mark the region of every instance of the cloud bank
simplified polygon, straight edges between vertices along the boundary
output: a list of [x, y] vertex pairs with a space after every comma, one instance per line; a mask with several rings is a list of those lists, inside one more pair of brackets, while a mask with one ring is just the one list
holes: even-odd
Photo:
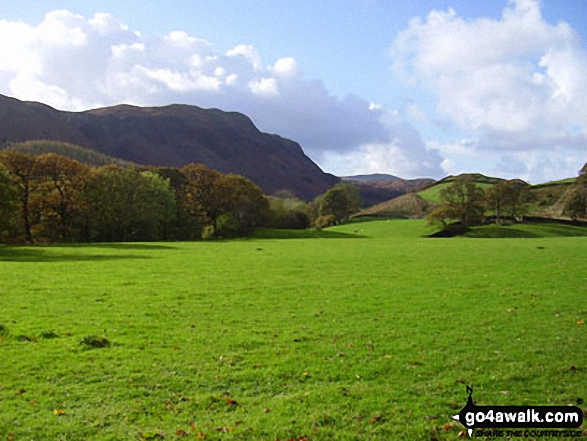
[[524, 177], [538, 181], [563, 175], [576, 176], [577, 166], [587, 160], [587, 56], [579, 37], [569, 25], [563, 22], [553, 25], [546, 22], [541, 14], [539, 0], [512, 0], [504, 10], [499, 20], [482, 18], [471, 20], [461, 19], [455, 10], [431, 11], [424, 20], [416, 18], [397, 36], [391, 49], [394, 71], [405, 83], [415, 87], [422, 87], [434, 94], [437, 118], [456, 127], [465, 134], [458, 148], [453, 144], [428, 143], [449, 158], [442, 166], [449, 172], [459, 172], [474, 160], [488, 164], [485, 171]]
[[148, 106], [182, 103], [242, 112], [250, 116], [261, 130], [276, 133], [300, 142], [308, 154], [326, 169], [340, 174], [353, 173], [390, 172], [409, 177], [442, 175], [441, 158], [437, 151], [428, 149], [418, 133], [388, 111], [372, 105], [362, 98], [351, 96], [342, 99], [332, 96], [320, 81], [312, 81], [302, 78], [302, 69], [293, 57], [284, 57], [266, 66], [254, 46], [243, 44], [221, 53], [208, 41], [194, 37], [182, 31], [175, 31], [161, 37], [146, 39], [109, 14], [100, 13], [88, 18], [63, 10], [50, 12], [37, 26], [20, 22], [0, 21], [0, 93], [21, 99], [40, 101], [62, 110], [80, 110], [123, 103]]

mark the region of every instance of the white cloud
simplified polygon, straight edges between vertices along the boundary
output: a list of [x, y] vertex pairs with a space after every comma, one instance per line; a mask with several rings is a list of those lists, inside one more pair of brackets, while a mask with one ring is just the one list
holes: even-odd
[[115, 17], [108, 13], [96, 13], [92, 19], [88, 20], [88, 24], [98, 31], [99, 35], [107, 35], [113, 32], [120, 30], [125, 32], [128, 31], [128, 27], [117, 20]]
[[[429, 12], [425, 20], [415, 19], [397, 37], [391, 50], [395, 73], [408, 84], [421, 86], [431, 91], [436, 96], [436, 110], [439, 117], [452, 122], [455, 126], [478, 139], [475, 145], [476, 152], [487, 151], [499, 155], [515, 152], [534, 152], [560, 162], [562, 156], [557, 157], [553, 152], [559, 150], [571, 156], [578, 152], [585, 152], [587, 145], [587, 108], [584, 104], [587, 100], [587, 54], [577, 35], [564, 21], [552, 26], [542, 18], [539, 0], [511, 0], [498, 20], [483, 18], [468, 20], [459, 17], [455, 10]], [[533, 168], [526, 171], [529, 176], [542, 174], [540, 161], [532, 160]]]
[[171, 91], [185, 92], [201, 90], [218, 90], [221, 83], [217, 78], [204, 75], [198, 72], [190, 73], [192, 74], [172, 71], [168, 69], [150, 69], [142, 67], [138, 67], [139, 71], [143, 72], [145, 76], [161, 83]]
[[248, 86], [252, 93], [259, 95], [276, 95], [279, 93], [277, 85], [277, 82], [275, 78], [260, 78], [260, 79], [249, 82]]
[[239, 45], [232, 49], [226, 52], [226, 56], [231, 57], [235, 57], [242, 56], [252, 65], [255, 70], [259, 70], [262, 68], [261, 63], [261, 58], [256, 49], [251, 45], [246, 45], [242, 44], [244, 45]]
[[135, 54], [143, 54], [146, 49], [145, 45], [141, 43], [134, 43], [129, 45], [127, 44], [123, 44], [115, 45], [111, 46], [112, 56], [115, 58], [126, 58]]
[[300, 75], [300, 69], [295, 59], [290, 57], [282, 58], [278, 60], [274, 65], [272, 69], [277, 75], [284, 77], [296, 77]]
[[439, 177], [444, 173], [441, 165], [443, 160], [439, 153], [438, 145], [426, 145], [422, 140], [419, 133], [410, 125], [400, 119], [397, 111], [389, 111], [380, 114], [379, 121], [388, 131], [390, 138], [385, 142], [373, 142], [362, 144], [356, 149], [348, 151], [328, 151], [323, 154], [325, 163], [340, 176], [356, 174], [387, 173], [405, 178], [430, 177]]
[[418, 105], [414, 103], [410, 103], [405, 106], [404, 112], [409, 119], [418, 122], [427, 122], [427, 118], [423, 109], [421, 109]]
[[[87, 35], [83, 28], [85, 22], [82, 16], [76, 15], [64, 10], [48, 13], [44, 21], [37, 29], [37, 40], [48, 46], [83, 46], [87, 41]], [[86, 22], [91, 26], [92, 22]]]
[[478, 139], [464, 139], [459, 142], [447, 143], [431, 142], [427, 143], [429, 149], [435, 149], [445, 157], [441, 164], [444, 173], [454, 175], [473, 172], [510, 179], [519, 178], [535, 184], [578, 175], [579, 170], [585, 162], [585, 152], [577, 149], [568, 149], [558, 146], [554, 146], [547, 152], [539, 149], [533, 150], [493, 150], [481, 147]]
[[383, 144], [366, 144], [351, 152], [343, 153], [329, 151], [324, 153], [324, 161], [330, 169], [334, 171], [340, 176], [360, 174], [368, 174], [381, 173], [390, 174], [406, 178], [428, 177], [432, 176], [438, 177], [441, 169], [439, 162], [442, 162], [441, 158], [434, 152], [423, 149], [405, 148], [397, 139], [392, 142]]
[[238, 75], [233, 73], [227, 76], [225, 81], [227, 85], [234, 85], [236, 82], [238, 78]]

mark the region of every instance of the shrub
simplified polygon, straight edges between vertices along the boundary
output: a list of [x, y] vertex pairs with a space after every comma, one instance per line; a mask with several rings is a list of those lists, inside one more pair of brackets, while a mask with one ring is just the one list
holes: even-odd
[[330, 215], [323, 215], [318, 217], [315, 222], [315, 226], [317, 229], [321, 229], [329, 227], [335, 225], [335, 223], [336, 219], [334, 215], [328, 214]]

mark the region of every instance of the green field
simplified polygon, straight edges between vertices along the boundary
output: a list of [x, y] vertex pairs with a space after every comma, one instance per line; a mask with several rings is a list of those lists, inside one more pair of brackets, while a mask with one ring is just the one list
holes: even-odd
[[0, 440], [137, 440], [144, 439], [301, 440], [426, 440], [459, 439], [460, 425], [450, 419], [466, 402], [465, 384], [474, 386], [478, 405], [565, 405], [587, 398], [587, 301], [587, 238], [537, 232], [533, 237], [431, 239], [424, 220], [398, 220], [355, 223], [315, 233], [260, 232], [256, 239], [185, 243], [103, 244], [73, 246], [29, 247], [0, 246]]

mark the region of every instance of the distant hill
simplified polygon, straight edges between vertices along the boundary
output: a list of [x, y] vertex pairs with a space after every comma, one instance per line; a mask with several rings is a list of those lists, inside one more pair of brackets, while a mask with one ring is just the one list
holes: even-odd
[[[359, 215], [370, 216], [409, 217], [424, 217], [436, 206], [441, 203], [440, 192], [455, 180], [458, 176], [449, 176], [430, 184], [411, 194], [403, 195], [380, 203], [362, 211]], [[530, 186], [531, 200], [527, 217], [555, 219], [569, 219], [564, 213], [564, 206], [571, 193], [576, 178], [570, 178], [562, 180]], [[485, 190], [496, 184], [506, 181], [505, 179], [477, 174], [466, 174], [474, 179], [477, 185]]]
[[378, 204], [364, 210], [359, 214], [362, 216], [376, 216], [398, 218], [420, 218], [425, 216], [433, 205], [414, 193], [409, 193]]
[[39, 103], [26, 102], [0, 95], [0, 142], [21, 142], [40, 139], [65, 142], [81, 146], [109, 156], [144, 165], [180, 167], [189, 163], [203, 163], [214, 169], [226, 173], [237, 173], [250, 179], [258, 185], [268, 194], [284, 189], [294, 192], [299, 197], [308, 201], [340, 181], [337, 177], [323, 172], [303, 151], [300, 145], [295, 142], [276, 135], [260, 132], [248, 117], [239, 113], [181, 105], [145, 108], [123, 105], [80, 112], [64, 112]]
[[345, 176], [340, 178], [345, 182], [355, 186], [359, 189], [360, 196], [364, 207], [371, 207], [380, 203], [419, 189], [426, 186], [433, 184], [435, 180], [426, 178], [407, 180], [399, 177], [387, 174], [372, 174], [368, 175]]
[[387, 174], [371, 174], [367, 175], [360, 175], [340, 177], [344, 181], [357, 181], [361, 182], [382, 181], [390, 181], [403, 180], [396, 176], [391, 175]]
[[501, 182], [505, 181], [505, 179], [487, 176], [477, 173], [472, 174], [466, 174], [455, 176], [451, 175], [444, 178], [429, 185], [418, 191], [418, 195], [425, 200], [431, 203], [436, 204], [440, 203], [440, 191], [444, 188], [452, 184], [457, 177], [462, 176], [470, 176], [477, 185], [482, 188], [486, 188]]
[[436, 181], [434, 185], [441, 185], [445, 183], [449, 183], [454, 182], [454, 180], [462, 176], [468, 176], [472, 178], [476, 183], [481, 184], [491, 184], [491, 185], [499, 183], [505, 181], [506, 179], [496, 177], [492, 177], [488, 176], [478, 173], [465, 173], [463, 174], [454, 176], [450, 175], [438, 181]]

